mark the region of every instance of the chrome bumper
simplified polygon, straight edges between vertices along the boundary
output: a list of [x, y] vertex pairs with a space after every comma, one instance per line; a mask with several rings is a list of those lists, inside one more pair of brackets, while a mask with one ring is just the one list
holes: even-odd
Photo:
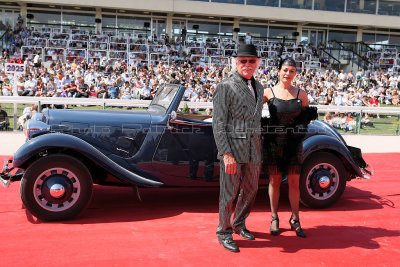
[[21, 180], [24, 173], [22, 170], [18, 170], [15, 174], [10, 174], [10, 173], [14, 168], [15, 167], [11, 167], [10, 169], [9, 164], [13, 163], [11, 159], [9, 160], [4, 161], [3, 168], [0, 174], [0, 181], [4, 187], [9, 187], [10, 183], [15, 181], [19, 181]]
[[[367, 166], [361, 169], [363, 174], [363, 177], [360, 177], [366, 179], [370, 179], [370, 175], [373, 175], [374, 174], [373, 169], [372, 167], [367, 164]], [[366, 169], [368, 168], [371, 170]]]

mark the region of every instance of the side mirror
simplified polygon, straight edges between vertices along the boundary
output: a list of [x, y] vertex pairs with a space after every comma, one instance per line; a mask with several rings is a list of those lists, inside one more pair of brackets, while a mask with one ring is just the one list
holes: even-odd
[[170, 114], [170, 120], [172, 121], [176, 119], [177, 118], [177, 114], [176, 111], [172, 111]]
[[168, 129], [172, 131], [173, 130], [175, 130], [175, 128], [168, 123], [175, 121], [173, 120], [176, 120], [177, 116], [177, 115], [176, 111], [172, 111], [170, 114], [170, 115], [169, 119], [170, 118], [167, 125]]

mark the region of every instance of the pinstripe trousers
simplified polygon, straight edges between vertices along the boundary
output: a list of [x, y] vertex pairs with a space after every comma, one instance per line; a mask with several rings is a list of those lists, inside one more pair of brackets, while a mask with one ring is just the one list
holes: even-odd
[[[237, 163], [237, 174], [229, 174], [225, 173], [225, 164], [221, 159], [220, 166], [220, 185], [219, 208], [219, 223], [216, 234], [221, 237], [231, 236], [234, 229], [242, 229], [246, 228], [245, 221], [250, 212], [256, 196], [258, 188], [258, 184], [261, 162]], [[231, 216], [234, 211], [234, 217], [231, 223]]]

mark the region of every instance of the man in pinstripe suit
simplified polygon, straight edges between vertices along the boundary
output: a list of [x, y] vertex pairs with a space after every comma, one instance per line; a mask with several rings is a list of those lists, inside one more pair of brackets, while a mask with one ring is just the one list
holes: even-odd
[[[234, 252], [240, 252], [232, 237], [233, 232], [248, 240], [254, 240], [254, 236], [246, 228], [245, 221], [249, 214], [257, 193], [260, 168], [261, 164], [260, 123], [263, 104], [263, 86], [252, 77], [261, 60], [257, 55], [256, 46], [249, 44], [242, 44], [237, 53], [236, 64], [237, 71], [220, 83], [214, 92], [213, 103], [214, 112], [213, 119], [213, 132], [218, 151], [218, 156], [220, 160], [220, 188], [219, 211], [219, 224], [217, 230], [218, 239], [225, 249]], [[235, 214], [231, 222], [232, 213]]]

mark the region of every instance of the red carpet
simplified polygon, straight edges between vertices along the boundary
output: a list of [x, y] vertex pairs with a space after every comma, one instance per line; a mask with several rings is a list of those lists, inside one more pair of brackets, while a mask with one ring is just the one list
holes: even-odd
[[[99, 186], [95, 187], [93, 202], [80, 218], [72, 221], [55, 223], [46, 223], [38, 221], [23, 209], [19, 194], [19, 183], [13, 183], [8, 189], [0, 187], [0, 238], [2, 246], [0, 266], [134, 266], [261, 266], [398, 266], [400, 261], [400, 178], [400, 154], [365, 154], [364, 158], [374, 168], [375, 174], [371, 180], [354, 180], [349, 182], [346, 190], [340, 201], [327, 210], [312, 210], [301, 207], [301, 222], [309, 238], [299, 239], [289, 228], [288, 221], [290, 214], [290, 208], [286, 196], [282, 196], [280, 214], [282, 234], [276, 238], [268, 233], [270, 217], [266, 188], [260, 189], [256, 204], [247, 222], [247, 226], [256, 236], [256, 241], [246, 241], [235, 235], [234, 238], [242, 250], [237, 254], [226, 251], [219, 245], [215, 234], [218, 218], [218, 189], [141, 189], [143, 202], [138, 201], [133, 190], [129, 188], [107, 187]], [[7, 157], [0, 157], [1, 163]]]

